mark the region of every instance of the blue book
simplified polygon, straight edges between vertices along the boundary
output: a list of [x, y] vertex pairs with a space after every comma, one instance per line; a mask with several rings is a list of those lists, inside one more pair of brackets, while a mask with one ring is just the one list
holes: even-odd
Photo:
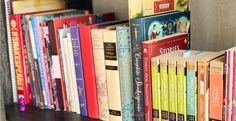
[[80, 39], [78, 27], [72, 27], [70, 30], [72, 43], [74, 56], [75, 69], [76, 73], [76, 77], [78, 89], [79, 95], [80, 107], [81, 115], [84, 116], [88, 116], [88, 113], [86, 99], [85, 87], [84, 80], [83, 68], [82, 61], [81, 51], [80, 44]]
[[131, 19], [130, 23], [131, 31], [131, 40], [132, 56], [133, 80], [134, 98], [134, 102], [135, 120], [140, 121], [144, 121], [144, 90], [143, 73], [142, 65], [143, 67], [142, 60], [142, 42], [145, 41], [155, 39], [159, 39], [165, 36], [172, 35], [170, 34], [185, 32], [190, 34], [190, 12], [169, 12], [171, 13], [166, 13], [154, 15], [153, 16], [137, 18]]
[[131, 51], [130, 42], [131, 44], [130, 36], [130, 32], [128, 27], [122, 27], [118, 26], [117, 29], [117, 38], [118, 56], [119, 73], [121, 96], [122, 115], [122, 120], [127, 121], [133, 121], [134, 119], [134, 115], [133, 94], [133, 89], [132, 74], [131, 63], [132, 65], [131, 58]]

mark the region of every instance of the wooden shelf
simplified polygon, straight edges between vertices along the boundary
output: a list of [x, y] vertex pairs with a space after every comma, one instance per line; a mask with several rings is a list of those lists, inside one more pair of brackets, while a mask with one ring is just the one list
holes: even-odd
[[46, 110], [42, 110], [33, 106], [28, 106], [26, 107], [26, 111], [22, 112], [18, 110], [18, 108], [16, 104], [12, 104], [14, 105], [10, 105], [6, 106], [6, 117], [7, 121], [97, 121], [99, 120], [88, 119], [90, 118], [80, 116], [79, 114], [74, 113], [70, 112], [58, 111]]

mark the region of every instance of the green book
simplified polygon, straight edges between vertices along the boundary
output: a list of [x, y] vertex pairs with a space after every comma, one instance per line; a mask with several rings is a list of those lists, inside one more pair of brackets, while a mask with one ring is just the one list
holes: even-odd
[[177, 117], [177, 85], [176, 70], [176, 61], [168, 60], [168, 73], [169, 89], [169, 121], [176, 121]]
[[160, 76], [161, 92], [161, 111], [162, 121], [168, 121], [169, 119], [169, 102], [168, 104], [169, 98], [169, 88], [168, 90], [169, 86], [168, 88], [169, 83], [168, 80], [167, 65], [167, 60], [165, 59], [160, 59]]
[[160, 120], [161, 120], [161, 105], [160, 107], [161, 103], [160, 105], [161, 101], [161, 99], [160, 95], [161, 97], [160, 82], [160, 67], [159, 60], [152, 59], [151, 62], [151, 66], [152, 82], [152, 93], [153, 109], [153, 120], [157, 121]]

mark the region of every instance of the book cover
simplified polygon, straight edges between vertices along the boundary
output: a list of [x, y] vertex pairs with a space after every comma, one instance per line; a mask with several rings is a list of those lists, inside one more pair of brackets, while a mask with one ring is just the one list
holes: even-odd
[[177, 65], [176, 61], [168, 60], [168, 73], [169, 89], [169, 121], [176, 121], [177, 119], [177, 113], [178, 115], [177, 108], [178, 101], [177, 98], [177, 74], [176, 76], [177, 69]]
[[94, 62], [96, 79], [97, 94], [98, 98], [99, 114], [99, 118], [102, 120], [109, 120], [109, 109], [108, 100], [107, 83], [106, 74], [105, 63], [105, 59], [103, 41], [103, 29], [92, 29], [91, 32], [92, 42], [93, 46], [93, 50], [94, 54], [93, 53], [94, 58]]
[[79, 32], [78, 27], [72, 27], [70, 30], [72, 43], [73, 49], [74, 60], [75, 66], [76, 75], [77, 85], [78, 88], [77, 89], [79, 94], [79, 98], [81, 114], [83, 116], [88, 116], [87, 103], [86, 98], [85, 83], [83, 71], [82, 57], [80, 40]]
[[164, 121], [168, 121], [169, 119], [169, 93], [168, 84], [169, 86], [167, 67], [167, 60], [165, 59], [160, 59], [160, 81], [161, 87], [160, 85], [161, 89], [161, 120]]
[[117, 34], [115, 29], [105, 29], [103, 32], [103, 36], [105, 59], [105, 63], [107, 82], [108, 93], [109, 111], [109, 120], [116, 121], [120, 121], [122, 120], [122, 116], [121, 97], [121, 90], [119, 69], [118, 54], [119, 53], [117, 47]]
[[152, 104], [153, 110], [153, 119], [154, 121], [158, 121], [161, 120], [161, 94], [160, 90], [161, 92], [160, 85], [160, 65], [159, 60], [157, 60], [154, 58], [152, 58], [151, 61], [151, 68], [152, 72], [151, 70], [152, 78], [152, 98], [153, 106]]
[[134, 97], [135, 117], [138, 119], [144, 119], [144, 105], [143, 82], [143, 76], [141, 72], [143, 72], [142, 61], [142, 42], [145, 41], [152, 39], [161, 39], [162, 37], [176, 33], [189, 33], [190, 21], [189, 12], [184, 12], [182, 13], [176, 12], [173, 13], [161, 14], [153, 16], [143, 18], [131, 19], [130, 25], [131, 27], [131, 37], [132, 59], [133, 77], [134, 83], [133, 81]]
[[71, 107], [74, 108], [75, 112], [78, 112], [76, 113], [81, 114], [80, 108], [79, 97], [79, 93], [77, 89], [78, 89], [77, 84], [76, 75], [75, 68], [74, 57], [73, 52], [72, 39], [70, 31], [69, 33], [67, 33], [68, 48], [67, 52], [68, 50], [68, 56], [70, 56], [66, 59], [68, 59], [69, 67], [70, 67], [69, 70], [69, 74], [72, 74], [70, 75], [71, 77], [72, 85], [71, 85], [73, 93], [74, 93], [73, 98], [74, 96], [73, 100], [74, 98], [75, 107]]
[[132, 79], [131, 58], [131, 51], [130, 42], [131, 44], [130, 35], [130, 29], [127, 27], [119, 26], [116, 28], [117, 40], [117, 47], [118, 55], [119, 75], [121, 95], [121, 100], [122, 116], [122, 120], [134, 120], [134, 115], [133, 94], [133, 83]]
[[88, 115], [91, 118], [98, 119], [99, 117], [98, 101], [97, 97], [96, 84], [96, 78], [95, 74], [93, 50], [91, 36], [91, 29], [97, 28], [99, 26], [95, 25], [90, 25], [92, 26], [81, 26], [79, 27], [80, 39], [82, 56], [83, 70], [84, 74], [85, 86], [87, 103]]
[[198, 68], [197, 66], [198, 71], [197, 76], [198, 74], [198, 116], [198, 120], [202, 121], [205, 120], [209, 120], [209, 116], [208, 112], [209, 106], [208, 100], [209, 102], [209, 76], [208, 72], [209, 68], [209, 62], [213, 59], [224, 54], [224, 52], [217, 52], [209, 55], [205, 55], [203, 59], [198, 60]]
[[177, 107], [178, 113], [178, 121], [186, 121], [186, 83], [187, 85], [186, 80], [186, 65], [185, 61], [177, 61], [177, 92], [178, 102], [177, 106], [178, 108]]
[[21, 20], [21, 16], [19, 15], [12, 15], [11, 17], [10, 15], [10, 20], [11, 26], [10, 26], [12, 42], [13, 46], [12, 45], [13, 51], [15, 65], [16, 79], [16, 80], [18, 96], [18, 100], [24, 101], [27, 104], [31, 103], [30, 102], [30, 91], [28, 83], [29, 80], [27, 80], [26, 71], [25, 59], [24, 50], [24, 42], [22, 32]]
[[197, 62], [195, 61], [187, 61], [187, 75], [186, 79], [187, 77], [187, 82], [186, 86], [187, 90], [187, 120], [197, 121]]
[[78, 25], [84, 25], [91, 24], [95, 22], [95, 18], [94, 15], [92, 15], [88, 14], [90, 15], [78, 16], [68, 17], [60, 18], [56, 18], [51, 21], [47, 21], [47, 24], [49, 28], [49, 31], [53, 31], [49, 33], [53, 36], [51, 36], [51, 47], [53, 51], [53, 55], [58, 55], [60, 60], [61, 76], [61, 82], [60, 82], [62, 86], [62, 92], [63, 102], [64, 108], [62, 109], [67, 110], [68, 108], [68, 106], [66, 97], [65, 82], [64, 78], [65, 78], [63, 65], [62, 56], [60, 52], [61, 44], [60, 46], [59, 39], [59, 35], [57, 30], [66, 26], [67, 27], [74, 27], [70, 25], [72, 21]]
[[222, 119], [223, 109], [223, 95], [224, 83], [223, 76], [225, 56], [221, 56], [223, 57], [220, 57], [211, 61], [210, 64], [210, 77], [209, 82], [210, 80], [210, 85], [209, 90], [210, 88], [209, 103], [209, 119], [210, 121], [217, 120], [224, 120]]
[[129, 9], [129, 19], [138, 18], [152, 15], [157, 14], [173, 11], [182, 11], [180, 12], [189, 11], [190, 9], [190, 4], [189, 0], [137, 0], [129, 0], [128, 2], [129, 6], [128, 11]]
[[62, 9], [66, 8], [65, 3], [65, 1], [63, 0], [53, 0], [55, 1], [47, 0], [42, 0], [44, 1], [38, 0], [12, 0], [12, 3], [13, 13], [16, 14], [30, 12], [43, 11], [54, 10], [58, 9]]
[[145, 119], [147, 120], [151, 120], [153, 116], [152, 115], [152, 100], [151, 95], [152, 97], [151, 86], [151, 58], [158, 55], [165, 54], [169, 52], [181, 49], [188, 49], [188, 34], [186, 33], [176, 33], [162, 38], [143, 42], [142, 44], [143, 64], [143, 72], [144, 90], [144, 99]]

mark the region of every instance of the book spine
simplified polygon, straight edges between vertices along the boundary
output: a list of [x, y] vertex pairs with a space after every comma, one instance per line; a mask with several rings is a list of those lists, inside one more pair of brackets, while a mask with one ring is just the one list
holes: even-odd
[[222, 119], [223, 99], [223, 77], [224, 63], [216, 62], [211, 62], [210, 65], [210, 94], [209, 99], [210, 97], [209, 104], [209, 119], [210, 121], [219, 120], [224, 120]]
[[38, 48], [38, 44], [35, 40], [35, 38], [33, 32], [33, 25], [31, 20], [28, 21], [29, 35], [33, 51], [34, 58], [35, 60], [35, 65], [37, 66], [35, 66], [37, 70], [37, 73], [39, 78], [38, 83], [40, 91], [40, 96], [41, 100], [40, 104], [40, 108], [45, 108], [45, 105], [46, 97], [45, 93], [43, 89], [43, 84], [44, 80], [43, 79], [43, 75], [41, 65], [41, 61], [39, 56], [37, 55], [39, 55]]
[[143, 5], [143, 0], [128, 0], [128, 5], [129, 3], [128, 7], [129, 5], [128, 9], [129, 7], [129, 19], [133, 18], [137, 18], [143, 16], [143, 7], [142, 9]]
[[197, 71], [197, 64], [193, 62], [187, 62], [187, 120], [189, 121], [189, 120], [193, 121], [197, 121], [197, 79], [196, 75]]
[[114, 121], [120, 121], [122, 120], [121, 103], [121, 94], [120, 83], [118, 63], [118, 57], [117, 42], [117, 38], [116, 31], [114, 30], [104, 30], [103, 34], [104, 40], [104, 46], [105, 60], [105, 64], [108, 89], [108, 93], [109, 109], [109, 120]]
[[93, 45], [94, 58], [95, 72], [96, 78], [96, 82], [98, 98], [99, 114], [99, 118], [102, 120], [109, 120], [109, 109], [108, 100], [107, 83], [106, 74], [105, 63], [105, 59], [103, 41], [103, 30], [101, 29], [95, 29], [91, 30], [92, 41]]
[[164, 121], [168, 121], [169, 119], [169, 96], [168, 98], [169, 92], [168, 86], [169, 84], [168, 79], [168, 75], [167, 60], [160, 60], [160, 76], [161, 92], [161, 120]]
[[42, 63], [40, 63], [42, 71], [43, 76], [43, 80], [44, 80], [42, 84], [44, 91], [45, 94], [44, 94], [46, 98], [45, 102], [46, 104], [45, 103], [45, 108], [50, 109], [51, 109], [51, 103], [49, 89], [48, 82], [46, 66], [46, 62], [45, 62], [46, 60], [44, 58], [44, 53], [42, 45], [41, 34], [40, 27], [38, 23], [37, 25], [38, 21], [36, 18], [37, 17], [32, 16], [31, 19], [33, 26], [34, 26], [33, 29], [35, 41], [39, 42], [38, 43], [38, 52], [39, 50], [38, 54], [40, 55], [38, 55], [40, 58], [40, 62]]
[[152, 96], [151, 87], [151, 71], [150, 73], [151, 69], [150, 70], [151, 62], [150, 64], [151, 56], [151, 47], [150, 49], [151, 44], [149, 44], [143, 43], [142, 46], [142, 53], [143, 69], [143, 74], [144, 90], [144, 102], [145, 116], [145, 120], [148, 121], [152, 121], [152, 105], [151, 94]]
[[225, 54], [225, 58], [224, 71], [224, 87], [223, 91], [224, 89], [223, 95], [224, 93], [224, 97], [222, 98], [224, 98], [223, 103], [224, 107], [223, 105], [223, 120], [226, 120], [227, 118], [227, 113], [228, 107], [227, 98], [228, 94], [227, 96], [228, 92], [228, 80], [227, 82], [228, 78], [228, 53], [226, 50]]
[[97, 96], [96, 85], [95, 71], [94, 64], [92, 47], [91, 32], [90, 34], [91, 29], [96, 28], [98, 27], [95, 25], [93, 26], [82, 26], [79, 28], [80, 34], [81, 50], [82, 54], [84, 77], [85, 81], [87, 101], [88, 115], [91, 118], [99, 119], [99, 113]]
[[[134, 115], [133, 108], [134, 110], [133, 99], [133, 89], [132, 74], [131, 63], [132, 65], [131, 59], [132, 55], [131, 57], [130, 36], [130, 32], [129, 28], [125, 27], [117, 27], [117, 40], [118, 58], [118, 63], [119, 67], [118, 68], [120, 76], [119, 77], [120, 81], [121, 97], [122, 115], [122, 120], [126, 120], [130, 121], [134, 120]], [[152, 108], [151, 109], [152, 111]]]
[[207, 104], [206, 100], [207, 94], [206, 90], [207, 92], [207, 71], [208, 67], [207, 69], [208, 64], [205, 62], [198, 62], [198, 120], [202, 121], [205, 120], [206, 120], [206, 115], [207, 115], [206, 111], [208, 111], [208, 108], [206, 102]]
[[56, 39], [56, 35], [54, 26], [53, 21], [50, 21], [46, 22], [46, 24], [48, 26], [49, 34], [49, 38], [50, 42], [49, 46], [51, 54], [52, 63], [51, 70], [53, 80], [53, 84], [54, 92], [53, 90], [54, 95], [54, 99], [58, 99], [58, 107], [56, 107], [56, 110], [62, 110], [64, 109], [64, 105], [63, 94], [64, 88], [62, 86], [62, 78], [60, 64], [57, 52], [57, 47], [55, 37]]
[[[59, 35], [59, 31], [55, 28], [54, 27], [55, 39], [54, 37], [56, 44], [57, 54], [59, 58], [60, 69], [61, 73], [60, 71], [61, 75], [61, 87], [63, 99], [63, 103], [64, 109], [62, 110], [66, 111], [70, 110], [69, 109], [68, 101], [67, 96], [68, 98], [67, 94], [68, 96], [66, 89], [66, 84], [65, 75], [64, 71], [65, 72], [64, 68], [65, 68], [63, 65], [63, 59], [61, 45], [59, 41], [60, 41], [59, 38], [60, 38]], [[53, 25], [56, 26], [58, 26], [54, 23], [53, 21]]]
[[132, 64], [133, 76], [134, 102], [134, 110], [135, 120], [138, 121], [144, 121], [144, 85], [142, 71], [143, 73], [142, 64], [142, 52], [141, 54], [142, 49], [141, 44], [144, 38], [143, 35], [143, 28], [142, 21], [137, 20], [135, 19], [131, 19], [130, 25], [131, 27], [131, 39], [132, 57]]
[[228, 51], [227, 55], [228, 63], [228, 73], [227, 77], [228, 75], [228, 81], [227, 79], [228, 83], [228, 87], [227, 98], [227, 108], [228, 108], [226, 113], [227, 117], [226, 115], [227, 120], [231, 120], [232, 116], [232, 107], [233, 109], [232, 104], [233, 100], [232, 95], [233, 97], [233, 52], [229, 51]]
[[40, 98], [40, 90], [38, 84], [38, 77], [36, 68], [34, 60], [32, 47], [31, 40], [30, 42], [28, 31], [29, 33], [28, 28], [29, 30], [28, 25], [28, 21], [27, 23], [26, 18], [27, 17], [23, 16], [24, 36], [26, 44], [27, 51], [29, 63], [30, 64], [30, 68], [32, 77], [32, 85], [34, 90], [33, 93], [34, 91], [35, 101], [35, 106], [38, 107], [40, 103], [41, 99]]
[[81, 51], [81, 47], [79, 33], [78, 28], [71, 28], [70, 31], [71, 33], [71, 37], [73, 49], [74, 59], [76, 75], [77, 85], [78, 92], [79, 94], [79, 98], [81, 114], [83, 116], [88, 116], [87, 109], [87, 103], [86, 98], [84, 76], [83, 71], [83, 67], [81, 53], [82, 55]]
[[11, 79], [12, 90], [13, 96], [13, 102], [18, 102], [17, 94], [16, 79], [16, 74], [15, 70], [14, 59], [13, 50], [12, 41], [8, 41], [11, 40], [12, 40], [11, 37], [10, 21], [11, 7], [11, 2], [12, 1], [8, 0], [3, 1], [5, 2], [5, 14], [6, 12], [5, 17], [6, 21], [7, 35], [8, 45], [9, 61], [10, 65]]
[[178, 60], [177, 65], [177, 88], [178, 92], [177, 90], [178, 100], [178, 120], [181, 121], [186, 121], [186, 74], [185, 76], [186, 72], [186, 63], [184, 62], [179, 62]]
[[71, 111], [74, 112], [74, 111], [70, 109], [73, 107], [72, 98], [71, 100], [72, 92], [69, 90], [72, 88], [70, 84], [71, 83], [69, 75], [69, 69], [67, 60], [68, 56], [66, 51], [67, 47], [67, 43], [65, 43], [67, 40], [66, 34], [64, 33], [66, 33], [66, 29], [57, 30], [59, 31], [59, 37], [60, 35], [59, 42], [61, 46], [60, 49], [61, 47], [60, 51], [62, 59], [61, 58], [60, 63], [62, 60], [63, 65], [59, 65], [64, 67], [63, 68], [64, 72], [63, 70], [65, 85], [65, 90], [67, 101], [66, 103], [68, 104], [67, 111]]
[[236, 73], [236, 53], [234, 50], [233, 55], [233, 73], [232, 71], [233, 75], [233, 87], [232, 102], [233, 102], [232, 109], [232, 120], [236, 120], [235, 117], [236, 113], [235, 108], [236, 110], [236, 75], [235, 77]]
[[153, 60], [151, 61], [152, 77], [152, 93], [153, 109], [153, 119], [154, 121], [158, 121], [161, 120], [161, 106], [160, 102], [161, 98], [160, 95], [161, 97], [160, 82], [160, 66], [159, 61]]
[[[42, 24], [41, 31], [41, 35], [42, 33], [40, 41], [42, 41], [42, 47], [44, 55], [45, 65], [46, 75], [48, 82], [47, 81], [48, 85], [48, 87], [49, 93], [48, 91], [50, 98], [50, 104], [49, 104], [51, 109], [55, 109], [54, 102], [53, 94], [52, 79], [50, 68], [51, 66], [50, 61], [51, 63], [50, 58], [50, 56], [48, 46], [49, 46], [48, 42], [49, 44], [48, 31], [48, 27], [45, 27], [45, 22], [43, 26]], [[56, 102], [55, 104], [57, 104]]]
[[177, 86], [176, 71], [177, 73], [176, 66], [176, 61], [173, 61], [169, 60], [168, 63], [168, 72], [169, 88], [169, 121], [176, 121], [177, 119], [177, 101], [178, 103], [177, 98]]
[[29, 102], [29, 94], [27, 94], [28, 90], [27, 86], [28, 87], [26, 79], [25, 70], [24, 50], [24, 48], [22, 34], [20, 33], [21, 27], [21, 22], [20, 17], [22, 16], [10, 16], [11, 27], [10, 29], [11, 31], [12, 45], [14, 57], [15, 66], [16, 78], [17, 88], [18, 96], [18, 100], [23, 101], [24, 101], [25, 104], [28, 104]]
[[70, 71], [71, 75], [72, 85], [72, 90], [74, 93], [74, 95], [75, 107], [74, 107], [76, 112], [79, 114], [81, 113], [80, 108], [79, 98], [79, 94], [77, 93], [79, 93], [77, 89], [78, 88], [77, 85], [76, 74], [75, 70], [75, 66], [73, 52], [72, 41], [70, 32], [68, 34], [67, 32], [68, 46], [69, 62], [70, 66], [71, 73]]

